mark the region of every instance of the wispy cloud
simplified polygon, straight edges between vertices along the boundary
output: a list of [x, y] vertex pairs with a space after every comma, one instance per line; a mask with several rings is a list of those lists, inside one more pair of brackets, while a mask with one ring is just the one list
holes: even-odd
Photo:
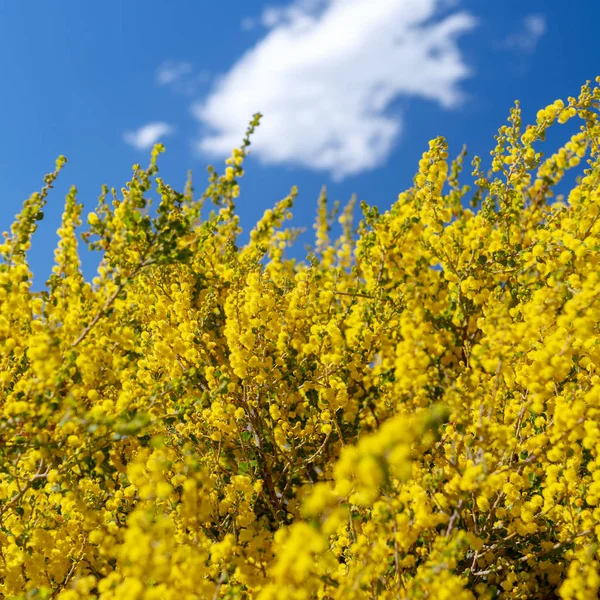
[[503, 44], [506, 47], [514, 49], [524, 53], [530, 53], [534, 51], [541, 37], [545, 34], [547, 29], [545, 17], [539, 14], [533, 14], [524, 18], [520, 29], [507, 36]]
[[173, 133], [174, 133], [174, 128], [169, 124], [162, 122], [153, 122], [145, 125], [134, 131], [129, 131], [124, 133], [123, 138], [126, 143], [139, 150], [144, 150], [150, 148], [164, 137]]
[[200, 85], [208, 82], [210, 78], [210, 73], [205, 70], [195, 73], [193, 65], [189, 62], [185, 61], [181, 61], [165, 60], [158, 68], [156, 72], [156, 83], [160, 86], [167, 86], [176, 92], [189, 96], [197, 94]]
[[247, 17], [242, 20], [241, 25], [243, 30], [250, 30], [260, 26], [267, 28], [271, 28], [289, 21], [303, 19], [306, 13], [314, 13], [326, 6], [329, 0], [297, 0], [290, 4], [282, 6], [265, 6], [260, 17]]
[[219, 158], [227, 156], [240, 142], [253, 114], [258, 111], [265, 115], [253, 139], [253, 152], [263, 164], [287, 164], [329, 172], [336, 181], [382, 165], [397, 141], [402, 128], [402, 115], [385, 114], [390, 104], [400, 96], [414, 96], [434, 101], [446, 108], [455, 107], [463, 99], [458, 84], [471, 73], [457, 46], [456, 39], [475, 26], [476, 20], [467, 12], [453, 12], [440, 19], [440, 9], [449, 7], [447, 0], [298, 0], [282, 7], [267, 7], [262, 14], [259, 23], [269, 31], [216, 82], [206, 99], [191, 108], [201, 127], [201, 135], [195, 145], [202, 153]]
[[255, 28], [257, 24], [257, 20], [252, 18], [253, 17], [246, 17], [244, 18], [243, 18], [240, 24], [242, 30], [247, 31], [249, 31]]
[[156, 79], [158, 85], [169, 85], [179, 80], [184, 76], [192, 72], [193, 68], [189, 62], [179, 61], [166, 61], [157, 68]]

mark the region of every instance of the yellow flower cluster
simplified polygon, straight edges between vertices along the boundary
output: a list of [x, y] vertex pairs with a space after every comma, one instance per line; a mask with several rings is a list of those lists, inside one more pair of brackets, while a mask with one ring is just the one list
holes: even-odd
[[[80, 239], [102, 256], [97, 275], [90, 283], [83, 276], [77, 247], [82, 208], [72, 187], [66, 201], [53, 272], [43, 292], [32, 292], [27, 252], [52, 184], [66, 161], [62, 156], [40, 192], [30, 197], [0, 246], [0, 597], [72, 600], [313, 599], [596, 599], [600, 590], [600, 146], [599, 88], [586, 83], [578, 97], [556, 102], [537, 113], [537, 123], [523, 129], [518, 103], [499, 132], [488, 175], [473, 158], [474, 187], [459, 183], [466, 151], [449, 164], [446, 140], [435, 138], [422, 157], [413, 184], [385, 214], [362, 202], [362, 221], [353, 227], [354, 198], [343, 210], [329, 209], [325, 189], [319, 197], [315, 245], [304, 263], [285, 256], [299, 231], [283, 228], [297, 193], [296, 187], [258, 222], [245, 246], [238, 246], [240, 227], [235, 205], [250, 137], [261, 117], [255, 114], [241, 148], [235, 149], [222, 176], [209, 166], [209, 185], [199, 200], [190, 183], [181, 194], [155, 176], [161, 145], [155, 147], [148, 169], [137, 166], [120, 195], [105, 187]], [[545, 158], [538, 145], [554, 122], [580, 126], [557, 151]], [[569, 190], [564, 189], [566, 171], [587, 165]], [[160, 201], [155, 207], [146, 196], [155, 182]], [[215, 208], [204, 214], [207, 199]]]

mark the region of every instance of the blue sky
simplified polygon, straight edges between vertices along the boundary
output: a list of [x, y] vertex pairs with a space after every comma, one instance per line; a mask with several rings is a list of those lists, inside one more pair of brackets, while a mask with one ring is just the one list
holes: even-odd
[[[600, 74], [600, 50], [596, 42], [600, 3], [590, 0], [565, 5], [557, 0], [483, 2], [470, 0], [303, 0], [271, 2], [231, 0], [227, 2], [110, 0], [100, 3], [65, 0], [0, 3], [0, 123], [3, 139], [0, 148], [0, 230], [8, 229], [23, 200], [43, 185], [43, 176], [54, 169], [55, 159], [63, 153], [69, 160], [50, 196], [46, 216], [36, 233], [29, 258], [38, 288], [50, 275], [64, 198], [71, 184], [76, 185], [86, 214], [94, 207], [103, 183], [119, 190], [130, 178], [133, 163], [148, 164], [152, 143], [162, 140], [168, 151], [159, 158], [160, 176], [182, 192], [188, 169], [192, 169], [197, 196], [205, 189], [208, 163], [222, 172], [232, 147], [239, 146], [254, 112], [264, 113], [247, 159], [238, 206], [246, 234], [262, 213], [298, 185], [299, 192], [292, 225], [308, 227], [294, 255], [303, 256], [303, 244], [311, 242], [316, 203], [321, 187], [326, 184], [330, 200], [348, 201], [353, 194], [386, 210], [410, 184], [428, 140], [440, 134], [448, 139], [452, 157], [467, 143], [469, 155], [480, 154], [487, 168], [497, 129], [504, 123], [514, 99], [521, 100], [526, 122], [534, 119], [537, 110], [556, 99], [578, 94], [581, 84]], [[86, 277], [93, 277], [95, 260], [84, 257]]]

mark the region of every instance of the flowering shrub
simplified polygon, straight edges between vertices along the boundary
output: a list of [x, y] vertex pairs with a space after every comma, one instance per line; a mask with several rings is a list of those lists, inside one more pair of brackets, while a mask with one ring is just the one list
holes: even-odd
[[[198, 201], [190, 183], [182, 195], [155, 176], [160, 202], [153, 212], [147, 209], [160, 145], [146, 170], [137, 165], [120, 198], [105, 187], [81, 240], [103, 255], [97, 277], [86, 282], [80, 269], [77, 234], [82, 212], [74, 187], [67, 197], [53, 272], [43, 292], [33, 293], [26, 254], [52, 184], [66, 160], [61, 157], [41, 192], [29, 197], [0, 248], [0, 596], [7, 598], [110, 599], [387, 599], [598, 598], [600, 518], [600, 224], [599, 89], [587, 83], [578, 97], [556, 102], [538, 113], [536, 124], [523, 130], [518, 103], [499, 132], [488, 177], [474, 158], [474, 189], [458, 183], [465, 151], [448, 166], [447, 142], [437, 137], [423, 155], [413, 184], [385, 214], [363, 203], [361, 224], [353, 227], [353, 202], [341, 211], [329, 209], [325, 193], [319, 198], [315, 247], [304, 264], [284, 255], [299, 231], [284, 228], [297, 190], [265, 213], [242, 248], [236, 244], [240, 229], [234, 207], [250, 136], [261, 118], [256, 114], [241, 148], [234, 150], [222, 177], [210, 166], [209, 186]], [[545, 158], [537, 147], [551, 125], [578, 118], [581, 128], [555, 154]], [[564, 200], [554, 189], [583, 160], [588, 165]], [[342, 227], [339, 238], [329, 239], [336, 217]], [[207, 200], [215, 205], [209, 215], [200, 215]]]

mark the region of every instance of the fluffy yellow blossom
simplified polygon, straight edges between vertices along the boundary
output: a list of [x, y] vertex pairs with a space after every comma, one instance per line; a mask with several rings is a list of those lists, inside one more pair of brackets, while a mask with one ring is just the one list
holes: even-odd
[[[132, 180], [118, 192], [104, 188], [84, 230], [75, 187], [67, 195], [52, 275], [42, 293], [34, 291], [26, 254], [49, 192], [66, 159], [61, 156], [41, 191], [29, 197], [0, 247], [0, 597], [116, 600], [234, 598], [270, 600], [433, 598], [460, 600], [507, 598], [598, 598], [600, 529], [600, 223], [599, 88], [586, 84], [577, 98], [556, 101], [538, 112], [536, 123], [523, 128], [518, 102], [497, 134], [490, 166], [473, 159], [473, 186], [461, 183], [465, 151], [449, 162], [448, 142], [438, 136], [424, 149], [412, 184], [386, 212], [362, 202], [360, 222], [356, 226], [353, 200], [343, 210], [329, 205], [325, 187], [318, 198], [314, 245], [306, 261], [293, 260], [284, 253], [299, 233], [286, 227], [298, 188], [263, 214], [243, 245], [235, 205], [250, 137], [262, 115], [255, 114], [242, 147], [234, 149], [221, 176], [211, 166], [206, 192], [196, 200], [189, 184], [181, 195], [156, 176], [161, 144], [154, 147], [148, 169], [135, 165]], [[551, 124], [577, 119], [582, 127], [553, 152], [539, 146]], [[97, 275], [89, 283], [81, 272], [78, 239], [102, 255]], [[567, 193], [556, 195], [570, 168], [580, 175]], [[148, 211], [153, 184], [159, 205]], [[215, 208], [207, 217], [202, 209], [208, 200]]]

